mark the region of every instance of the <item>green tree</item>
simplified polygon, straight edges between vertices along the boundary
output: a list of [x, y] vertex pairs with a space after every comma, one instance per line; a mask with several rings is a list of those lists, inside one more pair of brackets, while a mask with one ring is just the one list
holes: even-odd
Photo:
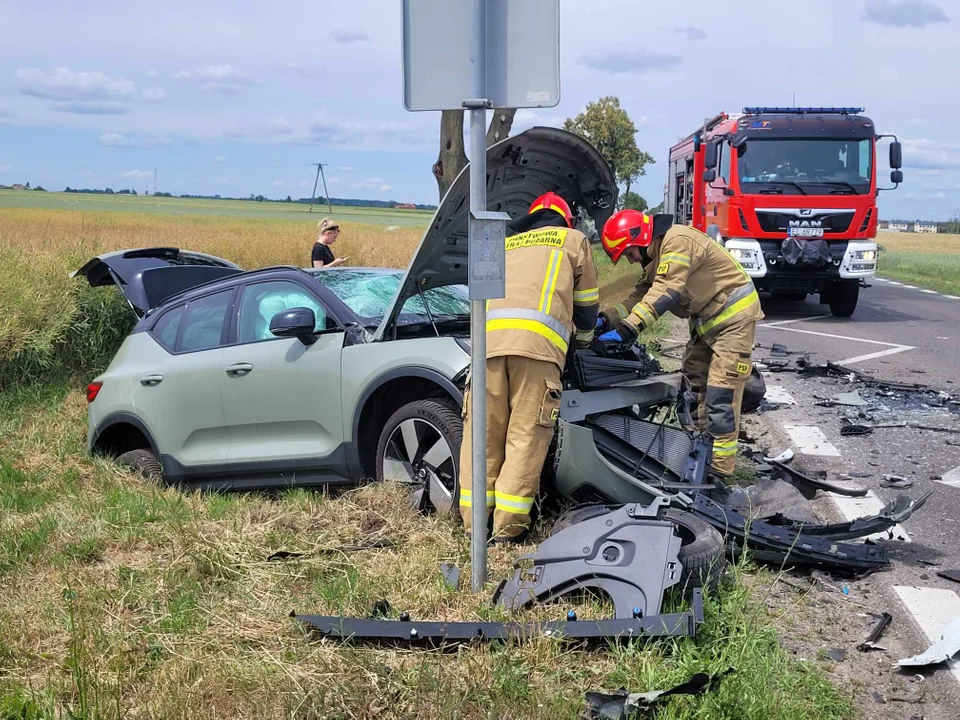
[[636, 141], [637, 128], [626, 111], [620, 106], [619, 98], [615, 96], [606, 96], [595, 102], [588, 103], [584, 111], [574, 118], [570, 118], [565, 121], [564, 128], [586, 139], [602, 154], [614, 172], [617, 182], [625, 186], [624, 199], [630, 194], [630, 187], [640, 177], [646, 174], [646, 165], [656, 163], [652, 156], [638, 148]]
[[648, 209], [648, 205], [645, 199], [636, 193], [628, 190], [623, 195], [621, 204], [621, 208], [627, 208], [646, 212]]

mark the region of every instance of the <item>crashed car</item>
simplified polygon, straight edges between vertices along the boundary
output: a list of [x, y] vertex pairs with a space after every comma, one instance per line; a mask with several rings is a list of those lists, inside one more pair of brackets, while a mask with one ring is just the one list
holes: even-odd
[[[95, 257], [76, 272], [94, 286], [117, 284], [139, 319], [108, 367], [88, 388], [89, 451], [108, 455], [166, 482], [218, 488], [258, 488], [396, 480], [410, 484], [419, 507], [449, 512], [456, 508], [462, 400], [470, 353], [467, 278], [468, 172], [465, 168], [442, 201], [405, 272], [383, 269], [274, 267], [245, 271], [221, 259], [168, 247], [125, 251]], [[667, 500], [683, 544], [679, 555], [685, 571], [700, 582], [722, 548], [720, 534], [775, 557], [869, 569], [885, 563], [883, 547], [836, 543], [857, 530], [830, 526], [818, 534], [787, 524], [757, 522], [722, 503], [709, 479], [709, 444], [687, 432], [652, 420], [664, 406], [690, 407], [680, 373], [665, 373], [639, 348], [596, 344], [591, 349], [569, 350], [556, 438], [544, 476], [562, 496], [582, 505], [560, 520], [568, 526], [611, 511], [610, 505]], [[616, 207], [617, 187], [611, 168], [588, 142], [564, 130], [537, 127], [488, 147], [488, 209], [519, 218], [544, 190], [556, 190], [568, 200], [583, 227], [601, 227]], [[917, 505], [909, 501], [877, 519], [869, 528], [903, 521]]]

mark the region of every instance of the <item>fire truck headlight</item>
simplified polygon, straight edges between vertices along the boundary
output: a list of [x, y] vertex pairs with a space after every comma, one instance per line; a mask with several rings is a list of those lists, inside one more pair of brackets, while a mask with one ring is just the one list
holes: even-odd
[[739, 262], [746, 269], [757, 269], [759, 265], [757, 257], [757, 251], [754, 249], [734, 248], [729, 249], [730, 255]]
[[861, 261], [872, 262], [876, 261], [877, 255], [877, 250], [859, 250], [853, 252], [852, 256], [854, 260]]

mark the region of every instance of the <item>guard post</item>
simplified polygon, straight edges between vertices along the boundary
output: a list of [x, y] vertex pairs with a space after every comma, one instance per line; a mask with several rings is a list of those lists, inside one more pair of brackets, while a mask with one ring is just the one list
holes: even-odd
[[[486, 525], [487, 521], [486, 426], [486, 300], [505, 296], [505, 236], [509, 213], [488, 211], [486, 196], [486, 109], [553, 107], [559, 103], [559, 0], [402, 0], [403, 87], [405, 109], [412, 112], [467, 109], [470, 116], [470, 212], [468, 230], [468, 282], [471, 311], [471, 402], [472, 536], [471, 559], [473, 592], [482, 590], [487, 580]], [[531, 29], [536, 28], [536, 41], [531, 43]]]

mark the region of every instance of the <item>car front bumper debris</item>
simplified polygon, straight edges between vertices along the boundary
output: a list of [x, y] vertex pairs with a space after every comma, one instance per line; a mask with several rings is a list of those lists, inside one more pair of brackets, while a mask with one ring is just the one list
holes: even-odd
[[296, 619], [311, 626], [324, 637], [346, 641], [377, 642], [405, 645], [439, 647], [446, 645], [485, 641], [509, 641], [520, 642], [543, 638], [600, 643], [695, 635], [697, 626], [704, 620], [701, 589], [694, 589], [691, 611], [643, 617], [591, 620], [576, 620], [574, 615], [568, 614], [568, 620], [533, 623], [501, 622], [447, 622], [403, 620], [386, 620], [316, 615], [292, 615]]

